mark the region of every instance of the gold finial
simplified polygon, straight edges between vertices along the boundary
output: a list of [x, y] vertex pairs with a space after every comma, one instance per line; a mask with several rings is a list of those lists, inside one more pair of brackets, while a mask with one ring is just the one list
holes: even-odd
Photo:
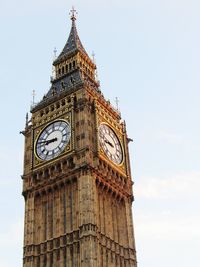
[[73, 5], [72, 7], [72, 11], [71, 9], [69, 14], [71, 15], [71, 20], [74, 21], [76, 20], [76, 16], [78, 13], [75, 9]]
[[54, 61], [57, 57], [57, 50], [55, 46], [53, 53], [54, 53]]
[[119, 111], [119, 100], [117, 96], [115, 99], [115, 100], [117, 111]]
[[92, 55], [92, 60], [95, 65], [95, 54], [93, 50]]
[[26, 113], [26, 122], [25, 127], [28, 127], [28, 113]]
[[36, 93], [34, 89], [32, 92], [32, 105], [35, 105], [35, 99]]
[[[54, 65], [52, 63], [52, 72], [51, 81], [53, 81], [56, 77], [56, 69]], [[53, 51], [53, 62], [56, 60], [57, 56], [57, 51], [56, 46]]]

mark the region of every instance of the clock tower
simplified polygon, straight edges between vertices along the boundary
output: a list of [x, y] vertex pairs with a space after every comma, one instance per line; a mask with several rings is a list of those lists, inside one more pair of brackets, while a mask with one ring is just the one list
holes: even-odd
[[54, 73], [51, 82], [51, 87], [40, 102], [34, 105], [31, 110], [32, 116], [29, 122], [28, 119], [23, 133], [25, 137], [25, 145], [23, 183], [23, 194], [25, 201], [24, 245], [23, 266], [26, 267], [137, 267], [132, 215], [132, 205], [133, 199], [132, 184], [128, 147], [128, 140], [125, 123], [121, 119], [120, 113], [104, 97], [99, 87], [99, 83], [96, 79], [96, 64], [90, 59], [79, 38], [76, 27], [75, 10], [72, 10], [71, 20], [72, 24], [69, 37], [62, 51], [53, 63]]

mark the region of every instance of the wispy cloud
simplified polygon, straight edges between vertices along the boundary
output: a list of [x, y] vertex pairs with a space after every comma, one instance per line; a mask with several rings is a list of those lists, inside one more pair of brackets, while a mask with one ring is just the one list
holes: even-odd
[[4, 228], [4, 230], [1, 226], [0, 237], [0, 266], [5, 267], [10, 267], [14, 266], [19, 267], [17, 266], [22, 266], [22, 260], [23, 250], [22, 252], [23, 244], [23, 219], [21, 218], [20, 217], [17, 221], [7, 222], [7, 224]]
[[136, 196], [143, 198], [156, 199], [169, 199], [175, 198], [175, 199], [179, 198], [192, 197], [199, 196], [200, 180], [200, 171], [193, 171], [191, 172], [185, 172], [173, 174], [166, 174], [159, 177], [140, 177], [138, 184], [135, 188], [135, 192]]
[[[17, 246], [21, 247], [22, 243], [23, 235], [23, 227], [24, 223], [23, 222], [23, 218], [19, 218], [17, 221], [13, 221], [13, 223], [9, 224], [7, 224], [7, 229], [4, 229], [7, 231], [1, 232], [0, 233], [0, 246], [1, 250], [6, 247], [8, 248], [11, 246]], [[12, 239], [12, 244], [11, 242]]]
[[183, 144], [184, 140], [182, 136], [183, 135], [178, 134], [178, 133], [167, 130], [160, 130], [162, 131], [158, 132], [158, 138], [162, 141], [166, 142], [170, 144], [173, 144], [178, 145]]
[[180, 214], [175, 215], [175, 214], [171, 212], [150, 213], [142, 211], [144, 212], [138, 212], [136, 215], [137, 220], [135, 226], [137, 231], [137, 235], [141, 238], [161, 240], [180, 240], [178, 241], [185, 240], [200, 240], [200, 230], [199, 226], [200, 222], [200, 216], [198, 215], [189, 217], [185, 214], [180, 215]]
[[200, 238], [200, 216], [198, 210], [200, 199], [199, 191], [200, 185], [200, 172], [198, 171], [184, 172], [158, 176], [160, 177], [151, 177], [149, 176], [141, 177], [135, 188], [135, 194], [137, 201], [135, 204], [136, 223], [135, 225], [138, 238], [157, 241], [175, 241], [179, 242], [181, 241], [190, 242], [194, 241], [199, 242]]

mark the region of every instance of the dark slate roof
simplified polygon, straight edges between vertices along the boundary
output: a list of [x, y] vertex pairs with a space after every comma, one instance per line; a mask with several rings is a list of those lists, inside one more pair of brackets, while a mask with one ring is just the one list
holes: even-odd
[[69, 75], [66, 75], [63, 77], [61, 79], [52, 81], [52, 84], [48, 92], [39, 103], [37, 103], [33, 108], [32, 106], [32, 111], [37, 109], [44, 105], [46, 105], [53, 101], [54, 101], [55, 98], [62, 94], [66, 94], [74, 92], [74, 91], [83, 86], [84, 81], [79, 70], [77, 70], [75, 71]]
[[81, 51], [83, 53], [88, 56], [87, 53], [84, 48], [82, 44], [78, 35], [77, 29], [76, 28], [75, 19], [72, 19], [72, 25], [69, 37], [66, 44], [65, 45], [62, 51], [55, 61], [54, 63], [56, 63], [58, 61], [65, 55], [71, 54], [73, 52], [77, 50]]
[[46, 95], [47, 98], [50, 98], [54, 96], [54, 94], [58, 95], [62, 93], [63, 91], [67, 92], [73, 90], [71, 89], [83, 83], [83, 78], [82, 80], [81, 74], [79, 70], [77, 70], [75, 71], [69, 75], [66, 75], [59, 80], [52, 81], [52, 85], [50, 89]]

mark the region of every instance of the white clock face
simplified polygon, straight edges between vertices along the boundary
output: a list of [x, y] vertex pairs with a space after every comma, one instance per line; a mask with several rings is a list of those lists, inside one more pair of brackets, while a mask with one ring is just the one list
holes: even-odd
[[71, 135], [71, 129], [70, 124], [65, 121], [59, 120], [50, 124], [42, 131], [37, 140], [35, 149], [38, 157], [43, 160], [50, 160], [58, 156], [64, 149], [69, 142]]
[[99, 127], [99, 138], [100, 144], [106, 155], [110, 160], [112, 160], [115, 164], [120, 165], [123, 159], [123, 154], [121, 145], [119, 140], [117, 136], [113, 130], [107, 125], [105, 124], [101, 124]]

